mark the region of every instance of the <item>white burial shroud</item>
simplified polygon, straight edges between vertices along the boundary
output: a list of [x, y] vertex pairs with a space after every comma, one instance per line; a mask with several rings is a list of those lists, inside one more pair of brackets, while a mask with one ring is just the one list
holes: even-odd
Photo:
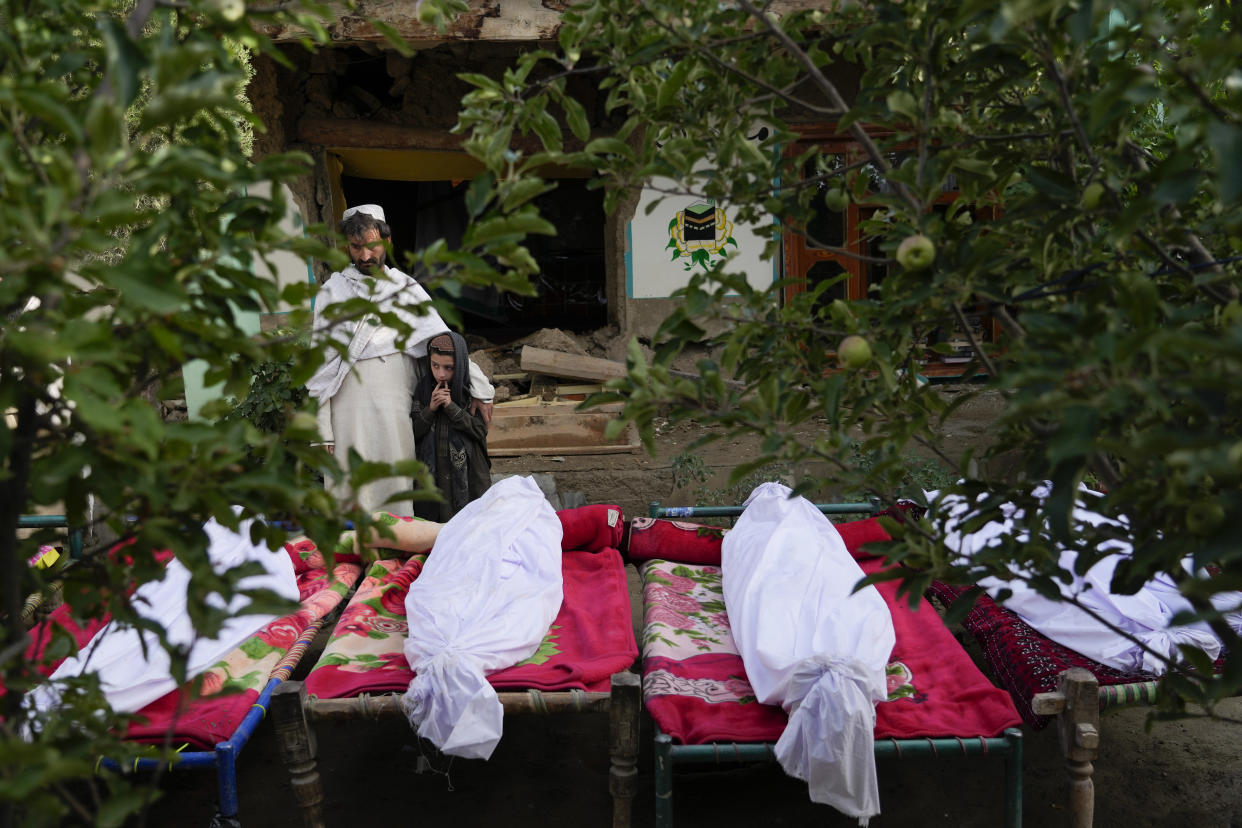
[[[50, 676], [50, 683], [39, 686], [27, 699], [42, 711], [59, 704], [58, 680], [87, 673], [97, 674], [106, 698], [116, 712], [135, 712], [179, 686], [171, 673], [171, 660], [153, 632], [120, 626], [116, 621], [106, 624], [76, 655], [63, 662]], [[194, 678], [230, 653], [252, 634], [280, 616], [271, 613], [248, 613], [251, 598], [237, 594], [226, 604], [216, 592], [206, 598], [209, 606], [226, 609], [230, 616], [213, 638], [196, 637], [187, 608], [187, 590], [192, 574], [176, 557], [168, 563], [162, 580], [141, 585], [131, 599], [139, 615], [164, 627], [171, 644], [188, 648], [187, 678]], [[208, 539], [207, 555], [215, 572], [222, 574], [245, 563], [258, 562], [265, 571], [243, 577], [235, 585], [235, 590], [268, 590], [289, 601], [298, 602], [299, 591], [290, 556], [282, 546], [275, 550], [250, 542], [249, 531], [254, 520], [243, 521], [235, 533], [212, 518], [203, 527]]]
[[409, 626], [404, 652], [415, 675], [400, 703], [414, 729], [448, 755], [488, 759], [502, 735], [503, 709], [485, 674], [511, 666], [534, 654], [554, 621], [563, 599], [561, 559], [562, 526], [555, 512], [531, 477], [513, 477], [501, 480], [451, 518], [441, 530], [422, 571], [409, 590], [405, 604]]
[[[1128, 672], [1141, 670], [1159, 675], [1167, 671], [1168, 662], [1181, 659], [1181, 644], [1201, 649], [1213, 661], [1221, 653], [1221, 642], [1204, 622], [1171, 627], [1170, 622], [1178, 612], [1192, 612], [1192, 608], [1167, 575], [1159, 575], [1132, 595], [1113, 593], [1111, 586], [1116, 564], [1133, 553], [1130, 542], [1116, 537], [1102, 543], [1098, 549], [1109, 553], [1082, 575], [1075, 574], [1069, 583], [1056, 582], [1064, 598], [1075, 598], [1101, 618], [1139, 640], [1146, 648], [1114, 631], [1075, 605], [1049, 599], [1029, 587], [1021, 577], [1006, 579], [991, 576], [978, 579], [978, 584], [995, 599], [1003, 588], [1013, 592], [1003, 605], [1045, 636], [1097, 662]], [[1024, 514], [1012, 504], [1002, 504], [1003, 521], [991, 521], [966, 534], [961, 529], [976, 513], [964, 497], [929, 491], [924, 494], [935, 511], [944, 516], [944, 543], [964, 563], [1008, 535], [1024, 543], [1030, 536], [1017, 526]], [[1073, 532], [1085, 532], [1087, 526], [1109, 525], [1124, 532], [1127, 522], [1109, 518], [1089, 509], [1089, 501], [1103, 496], [1081, 486], [1072, 513]], [[1237, 610], [1242, 597], [1235, 593], [1221, 593], [1213, 597], [1213, 605], [1224, 611]], [[1078, 553], [1061, 547], [1058, 565], [1067, 572], [1074, 573]], [[1043, 501], [1052, 492], [1049, 484], [1032, 488], [1032, 494]], [[1225, 618], [1237, 630], [1240, 618], [1236, 612]]]
[[787, 773], [808, 782], [810, 798], [865, 822], [880, 811], [874, 755], [875, 703], [887, 698], [885, 670], [896, 638], [890, 612], [876, 588], [869, 586], [853, 594], [853, 587], [864, 575], [831, 522], [806, 498], [789, 498], [790, 488], [766, 482], [755, 489], [735, 527], [725, 534], [722, 551], [723, 588], [730, 625], [750, 682], [760, 702], [782, 705], [790, 719], [776, 746], [776, 757]]

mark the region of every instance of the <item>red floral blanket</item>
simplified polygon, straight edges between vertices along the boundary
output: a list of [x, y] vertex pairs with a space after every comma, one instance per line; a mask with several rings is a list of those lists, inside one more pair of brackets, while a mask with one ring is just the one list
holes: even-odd
[[[356, 557], [339, 556], [331, 573], [313, 542], [304, 540], [286, 545], [297, 575], [301, 605], [299, 609], [266, 625], [193, 682], [158, 699], [139, 711], [125, 734], [128, 740], [150, 744], [162, 744], [167, 738], [174, 747], [190, 750], [211, 750], [219, 742], [230, 738], [265, 686], [272, 671], [311, 624], [335, 610], [362, 572]], [[28, 663], [36, 661], [57, 636], [70, 635], [80, 649], [109, 621], [106, 617], [78, 623], [70, 614], [68, 605], [62, 605], [31, 632], [32, 641], [26, 655]], [[50, 674], [63, 658], [40, 668], [44, 675]]]
[[[618, 507], [590, 506], [558, 512], [564, 529], [563, 554], [564, 603], [537, 652], [531, 658], [488, 677], [496, 689], [583, 690], [606, 691], [611, 674], [628, 669], [637, 657], [624, 564], [616, 546], [620, 541], [622, 523]], [[418, 554], [406, 561], [380, 561], [373, 565], [344, 611], [323, 654], [305, 681], [308, 694], [321, 698], [349, 698], [364, 693], [405, 692], [413, 676], [403, 651], [407, 628], [405, 598], [411, 583], [417, 577], [427, 556]]]
[[[731, 635], [718, 565], [651, 558], [639, 566], [644, 584], [643, 687], [645, 705], [660, 728], [681, 743], [738, 742], [772, 742], [778, 739], [788, 719], [782, 709], [757, 703]], [[897, 581], [877, 585], [892, 614], [897, 639], [888, 669], [889, 698], [877, 706], [876, 738], [957, 737], [993, 737], [1021, 721], [1007, 693], [991, 685], [947, 629], [934, 609], [925, 603], [916, 611], [896, 595]], [[720, 533], [690, 524], [655, 521], [645, 531], [658, 531], [668, 558], [677, 558], [683, 537], [694, 558], [702, 561], [713, 536], [718, 547]], [[876, 572], [884, 562], [859, 551], [865, 543], [889, 539], [874, 519], [837, 525], [847, 545], [866, 573]]]

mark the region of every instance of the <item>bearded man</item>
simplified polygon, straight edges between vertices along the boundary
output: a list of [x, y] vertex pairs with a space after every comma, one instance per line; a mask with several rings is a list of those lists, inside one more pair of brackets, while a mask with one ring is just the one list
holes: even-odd
[[[416, 458], [410, 414], [412, 395], [419, 378], [419, 358], [426, 355], [429, 340], [450, 330], [430, 304], [430, 295], [412, 277], [386, 264], [386, 246], [392, 236], [381, 207], [370, 203], [345, 210], [339, 229], [347, 241], [352, 266], [332, 274], [320, 289], [315, 301], [313, 331], [318, 343], [336, 342], [347, 347], [345, 355], [332, 346], [325, 347], [325, 360], [306, 386], [318, 403], [319, 432], [329, 450], [346, 462], [351, 448], [367, 461], [392, 462]], [[367, 513], [382, 510], [405, 516], [413, 515], [412, 500], [388, 502], [396, 493], [413, 488], [411, 478], [389, 477], [367, 483], [355, 491], [343, 480], [329, 486], [333, 495], [342, 503], [354, 502]], [[394, 313], [413, 330], [402, 344], [397, 330], [383, 323], [373, 314], [330, 323], [323, 314], [330, 306], [356, 298], [369, 299], [381, 312]], [[489, 420], [495, 390], [473, 360], [469, 365], [470, 395], [479, 402], [484, 420]]]

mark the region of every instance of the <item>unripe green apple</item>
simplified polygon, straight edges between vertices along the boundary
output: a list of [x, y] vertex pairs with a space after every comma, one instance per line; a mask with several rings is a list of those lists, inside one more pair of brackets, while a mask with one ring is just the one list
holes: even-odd
[[1187, 509], [1185, 517], [1187, 527], [1191, 533], [1198, 535], [1209, 535], [1216, 531], [1224, 521], [1225, 514], [1222, 505], [1214, 500], [1192, 502]]
[[824, 200], [826, 206], [831, 210], [835, 212], [841, 212], [845, 210], [849, 203], [849, 198], [846, 192], [840, 188], [831, 188], [825, 193]]
[[903, 239], [897, 249], [896, 256], [898, 263], [908, 270], [917, 271], [928, 267], [933, 261], [935, 257], [935, 246], [929, 238], [921, 234], [916, 234]]
[[1105, 190], [1104, 185], [1097, 180], [1088, 184], [1084, 189], [1081, 196], [1081, 203], [1084, 209], [1089, 210], [1095, 210], [1098, 206], [1101, 198]]
[[227, 22], [235, 22], [241, 19], [245, 14], [246, 9], [244, 0], [208, 0], [207, 7], [214, 15]]
[[839, 345], [837, 351], [838, 362], [844, 368], [851, 370], [856, 370], [868, 364], [872, 358], [872, 350], [866, 339], [857, 335], [851, 335], [844, 338]]
[[830, 311], [834, 320], [839, 323], [845, 325], [852, 321], [855, 317], [848, 304], [845, 300], [839, 298], [833, 300], [830, 306]]

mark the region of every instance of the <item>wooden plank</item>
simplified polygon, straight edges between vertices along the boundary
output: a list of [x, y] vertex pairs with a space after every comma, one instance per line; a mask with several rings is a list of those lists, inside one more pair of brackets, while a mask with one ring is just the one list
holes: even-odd
[[524, 395], [500, 403], [496, 403], [494, 407], [515, 408], [534, 408], [540, 406], [573, 408], [580, 404], [581, 400], [563, 399], [556, 399], [546, 400], [534, 395]]
[[464, 152], [462, 148], [463, 137], [443, 131], [370, 120], [307, 117], [300, 120], [298, 126], [298, 141], [332, 147], [374, 147]]
[[640, 445], [632, 423], [619, 435], [611, 439], [604, 436], [609, 424], [616, 419], [621, 405], [615, 404], [586, 411], [576, 411], [576, 403], [545, 404], [507, 408], [496, 407], [488, 435], [488, 453], [492, 456], [609, 454], [633, 451]]
[[520, 367], [529, 372], [582, 380], [605, 381], [626, 376], [626, 366], [622, 363], [591, 357], [572, 354], [529, 346], [523, 346], [520, 358]]
[[536, 395], [529, 394], [511, 398], [502, 402], [494, 403], [495, 407], [504, 407], [529, 406], [538, 403], [539, 399]]
[[632, 444], [618, 445], [547, 446], [525, 447], [508, 447], [493, 450], [489, 448], [488, 452], [490, 457], [543, 456], [563, 456], [604, 455], [626, 453], [633, 453], [640, 445], [636, 442]]

